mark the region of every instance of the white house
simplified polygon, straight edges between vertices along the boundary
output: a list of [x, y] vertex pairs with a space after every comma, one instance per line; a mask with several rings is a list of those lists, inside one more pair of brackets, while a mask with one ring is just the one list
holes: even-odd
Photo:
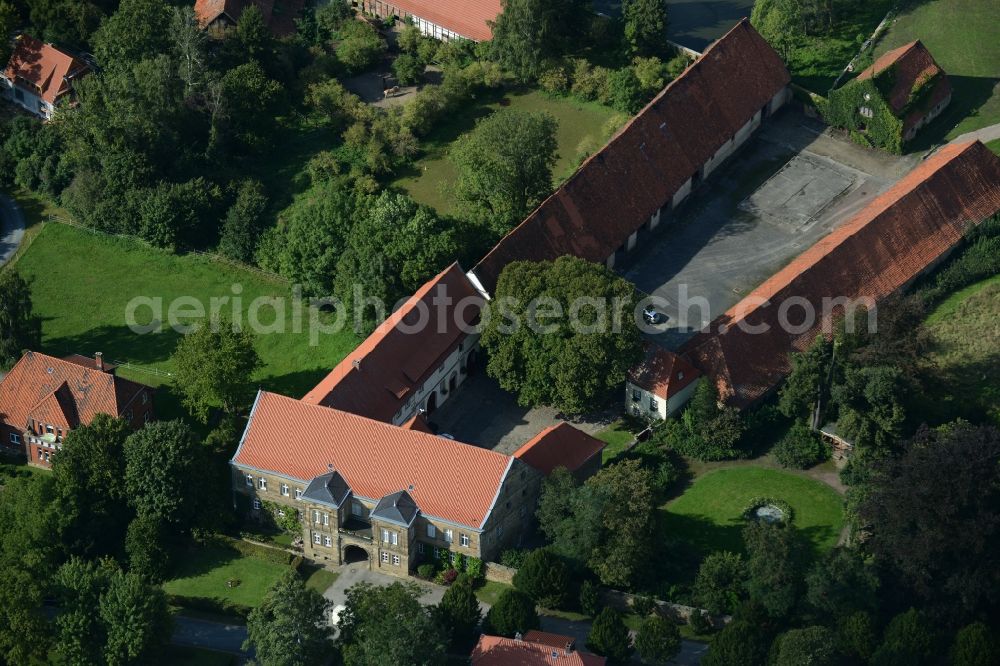
[[679, 411], [691, 397], [702, 374], [683, 358], [658, 346], [647, 343], [645, 359], [630, 371], [626, 383], [626, 408], [629, 414], [649, 418], [666, 419]]
[[73, 82], [90, 71], [89, 66], [81, 60], [53, 46], [23, 34], [17, 37], [12, 55], [2, 75], [2, 93], [5, 98], [19, 105], [29, 112], [46, 120], [51, 119], [59, 103], [71, 95]]

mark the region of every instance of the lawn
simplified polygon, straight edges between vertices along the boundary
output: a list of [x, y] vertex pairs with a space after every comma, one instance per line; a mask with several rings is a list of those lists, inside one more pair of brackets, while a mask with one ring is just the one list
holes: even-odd
[[606, 464], [624, 451], [626, 447], [635, 439], [635, 435], [629, 430], [623, 421], [619, 420], [612, 423], [602, 430], [595, 434], [595, 437], [606, 443], [607, 445], [603, 452], [603, 463]]
[[447, 156], [449, 147], [460, 135], [474, 128], [475, 121], [503, 107], [532, 112], [544, 111], [554, 116], [558, 122], [557, 138], [558, 148], [558, 160], [553, 171], [555, 185], [570, 177], [581, 161], [583, 153], [590, 153], [602, 146], [608, 137], [607, 126], [610, 121], [619, 124], [625, 120], [611, 109], [595, 103], [587, 103], [565, 98], [555, 98], [538, 91], [506, 91], [501, 95], [497, 93], [483, 95], [475, 105], [471, 103], [443, 123], [439, 124], [421, 144], [423, 151], [421, 158], [411, 167], [405, 170], [393, 183], [419, 202], [431, 206], [443, 214], [454, 213], [454, 202], [447, 190], [457, 177], [456, 170]]
[[1000, 155], [1000, 139], [998, 139], [987, 143], [986, 146], [996, 154]]
[[912, 147], [919, 150], [943, 138], [950, 139], [967, 132], [1000, 122], [1000, 41], [997, 30], [1000, 25], [1000, 3], [995, 0], [932, 0], [918, 3], [912, 10], [902, 13], [877, 45], [877, 55], [919, 38], [950, 77], [954, 91], [951, 105], [927, 128], [923, 129]]
[[996, 316], [1000, 309], [1000, 274], [960, 290], [941, 303], [927, 319], [926, 326], [930, 334], [932, 349], [928, 359], [937, 369], [937, 374], [945, 385], [926, 406], [928, 420], [936, 423], [950, 420], [958, 416], [977, 420], [986, 416], [1000, 424], [1000, 325]]
[[[246, 606], [256, 606], [262, 601], [267, 590], [287, 571], [289, 567], [254, 557], [242, 555], [234, 549], [217, 546], [204, 546], [183, 557], [177, 569], [175, 577], [164, 583], [163, 588], [168, 594], [190, 597], [215, 598]], [[226, 582], [235, 578], [241, 581], [237, 587], [229, 587]]]
[[[31, 282], [34, 310], [42, 319], [42, 351], [55, 355], [103, 353], [108, 361], [133, 363], [136, 368], [122, 368], [119, 374], [156, 386], [169, 384], [170, 358], [181, 335], [165, 325], [163, 333], [140, 335], [126, 326], [126, 305], [135, 297], [161, 298], [164, 320], [172, 302], [179, 297], [193, 298], [208, 311], [213, 297], [233, 297], [238, 290], [242, 306], [234, 308], [230, 299], [221, 310], [231, 317], [234, 310], [246, 322], [251, 302], [260, 296], [290, 300], [291, 288], [287, 283], [226, 263], [195, 255], [180, 256], [146, 246], [136, 241], [104, 236], [66, 225], [47, 223], [16, 263], [17, 270]], [[286, 303], [285, 333], [258, 333], [255, 345], [264, 365], [255, 378], [260, 387], [296, 397], [303, 395], [356, 345], [358, 340], [351, 330], [320, 337], [317, 347], [310, 344], [308, 311], [298, 332], [293, 330], [291, 302]], [[161, 417], [176, 417], [183, 412], [167, 386], [158, 396], [158, 411]], [[275, 320], [274, 310], [266, 306], [259, 311], [259, 321], [266, 326]], [[149, 308], [137, 310], [138, 323], [148, 323], [153, 317]]]
[[305, 577], [305, 586], [309, 589], [315, 590], [321, 594], [325, 592], [338, 578], [339, 574], [318, 566], [312, 565], [303, 565], [300, 569], [300, 573]]
[[476, 588], [475, 592], [477, 599], [481, 602], [492, 606], [496, 603], [499, 597], [505, 590], [512, 589], [512, 585], [491, 581], [485, 581], [480, 587]]
[[789, 502], [794, 512], [794, 524], [818, 553], [828, 550], [837, 543], [843, 524], [842, 499], [833, 489], [822, 483], [792, 473], [751, 466], [718, 469], [697, 478], [683, 494], [662, 507], [664, 535], [680, 538], [690, 543], [702, 553], [724, 550], [743, 552], [741, 532], [744, 523], [741, 514], [752, 497], [769, 496]]

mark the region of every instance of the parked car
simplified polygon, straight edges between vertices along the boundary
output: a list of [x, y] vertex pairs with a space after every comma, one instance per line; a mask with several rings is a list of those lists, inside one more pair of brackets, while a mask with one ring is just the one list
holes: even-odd
[[649, 306], [644, 309], [643, 314], [644, 321], [648, 324], [654, 325], [666, 322], [669, 319], [667, 315], [657, 310], [652, 306]]

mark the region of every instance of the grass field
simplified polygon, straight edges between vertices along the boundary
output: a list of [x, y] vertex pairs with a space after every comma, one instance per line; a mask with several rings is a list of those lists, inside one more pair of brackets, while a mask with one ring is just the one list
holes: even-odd
[[560, 183], [571, 175], [580, 162], [581, 148], [590, 152], [601, 146], [606, 138], [605, 127], [616, 114], [612, 109], [593, 103], [585, 103], [565, 98], [553, 98], [537, 91], [508, 91], [502, 95], [483, 96], [477, 104], [471, 104], [439, 126], [422, 142], [423, 154], [413, 166], [405, 171], [393, 183], [419, 202], [431, 206], [443, 214], [454, 213], [454, 203], [448, 190], [458, 174], [447, 156], [450, 145], [460, 136], [473, 128], [477, 120], [503, 107], [532, 112], [544, 111], [554, 116], [558, 122], [557, 139], [559, 157], [553, 171], [555, 184]]
[[1000, 323], [996, 314], [1000, 311], [1000, 274], [956, 292], [938, 306], [927, 319], [926, 326], [931, 336], [932, 348], [928, 360], [938, 368], [938, 374], [946, 386], [936, 393], [932, 404], [927, 405], [928, 410], [941, 415], [939, 421], [959, 415], [971, 418], [989, 417], [1000, 425]]
[[[162, 588], [169, 594], [192, 597], [215, 598], [247, 606], [256, 606], [262, 601], [267, 590], [288, 570], [288, 566], [278, 564], [254, 557], [244, 556], [232, 549], [214, 546], [205, 546], [183, 557], [174, 578], [164, 583]], [[226, 582], [232, 579], [238, 579], [242, 582], [237, 587], [229, 588]]]
[[318, 566], [310, 565], [305, 565], [300, 568], [300, 573], [305, 577], [305, 586], [322, 594], [335, 582], [339, 574]]
[[842, 499], [833, 489], [817, 481], [786, 472], [748, 466], [716, 470], [697, 478], [683, 494], [662, 507], [664, 534], [686, 540], [704, 554], [718, 550], [743, 551], [741, 533], [744, 523], [741, 514], [750, 500], [757, 496], [768, 496], [787, 501], [795, 512], [794, 523], [819, 554], [836, 545], [843, 524]]
[[[212, 297], [230, 297], [238, 290], [243, 306], [235, 309], [246, 322], [251, 302], [258, 297], [290, 298], [292, 289], [287, 284], [235, 266], [196, 255], [179, 256], [151, 248], [134, 241], [98, 235], [66, 225], [48, 223], [14, 265], [31, 284], [35, 311], [42, 319], [42, 351], [56, 355], [102, 351], [110, 362], [122, 361], [165, 372], [173, 370], [170, 358], [181, 335], [165, 326], [163, 333], [139, 335], [126, 326], [126, 305], [135, 297], [162, 298], [164, 319], [171, 302], [180, 297], [191, 297], [208, 309]], [[299, 333], [291, 330], [291, 303], [287, 303], [286, 333], [256, 335], [256, 349], [264, 364], [255, 379], [264, 388], [296, 397], [303, 395], [356, 345], [358, 340], [351, 330], [322, 337], [317, 347], [310, 346], [308, 312]], [[168, 389], [158, 394], [158, 413], [171, 418], [180, 414], [179, 405]], [[120, 374], [153, 385], [169, 384], [167, 376], [123, 368]], [[275, 320], [274, 311], [266, 306], [259, 313], [260, 322], [267, 325]], [[149, 308], [138, 310], [136, 318], [142, 325], [153, 319]], [[222, 308], [232, 316], [232, 299]]]
[[1000, 21], [1000, 3], [995, 0], [927, 0], [900, 15], [877, 46], [877, 55], [919, 38], [949, 76], [954, 90], [951, 104], [939, 118], [921, 131], [912, 147], [919, 150], [942, 138], [953, 138], [961, 134], [1000, 122], [1000, 39], [997, 32]]
[[625, 447], [635, 439], [635, 435], [628, 430], [624, 422], [619, 420], [612, 423], [602, 430], [594, 435], [595, 437], [605, 442], [607, 445], [603, 452], [603, 462], [606, 464], [625, 450]]
[[998, 139], [987, 143], [986, 146], [996, 154], [1000, 155], [1000, 139]]

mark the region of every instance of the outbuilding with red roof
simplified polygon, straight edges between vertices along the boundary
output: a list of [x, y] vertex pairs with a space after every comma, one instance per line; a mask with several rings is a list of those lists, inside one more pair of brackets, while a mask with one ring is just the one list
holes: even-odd
[[643, 360], [630, 370], [626, 383], [626, 407], [632, 415], [663, 420], [677, 413], [691, 397], [702, 374], [684, 358], [657, 345], [647, 342], [645, 346], [645, 355]]
[[489, 41], [492, 37], [491, 23], [495, 21], [502, 11], [501, 0], [354, 0], [352, 4], [367, 13], [384, 18], [395, 17], [401, 19], [409, 18], [425, 35], [446, 41], [459, 38], [477, 41]]

